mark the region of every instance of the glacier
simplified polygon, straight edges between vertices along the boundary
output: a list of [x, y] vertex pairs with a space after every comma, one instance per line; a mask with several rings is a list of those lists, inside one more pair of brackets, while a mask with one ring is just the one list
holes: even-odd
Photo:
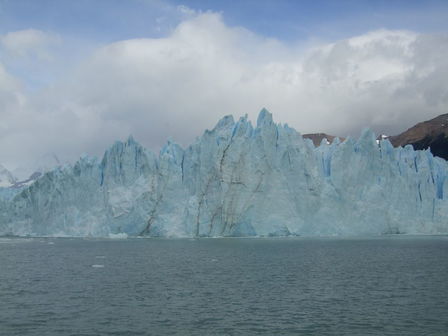
[[0, 234], [26, 236], [90, 236], [94, 237], [127, 236], [177, 237], [301, 236], [408, 234], [448, 234], [448, 162], [432, 155], [429, 151], [416, 151], [410, 146], [394, 148], [387, 139], [377, 142], [374, 133], [367, 128], [357, 140], [349, 137], [343, 142], [336, 140], [329, 144], [324, 139], [318, 148], [288, 125], [276, 124], [267, 110], [260, 111], [255, 128], [245, 115], [235, 122], [232, 116], [223, 117], [212, 130], [208, 130], [186, 149], [170, 140], [157, 155], [143, 147], [131, 137], [123, 142], [118, 141], [107, 150], [101, 160], [84, 155], [75, 164], [57, 168], [46, 173], [36, 181], [11, 197], [0, 198]]

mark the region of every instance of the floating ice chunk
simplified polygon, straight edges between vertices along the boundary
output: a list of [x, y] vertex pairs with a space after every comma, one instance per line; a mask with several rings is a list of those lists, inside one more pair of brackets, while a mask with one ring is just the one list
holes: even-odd
[[115, 234], [109, 233], [109, 238], [114, 239], [124, 239], [128, 238], [128, 235], [125, 233], [119, 233]]

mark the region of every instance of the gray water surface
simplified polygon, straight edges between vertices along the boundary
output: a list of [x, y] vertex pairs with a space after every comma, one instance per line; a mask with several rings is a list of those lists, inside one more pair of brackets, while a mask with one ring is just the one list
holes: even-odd
[[29, 239], [0, 238], [0, 335], [256, 335], [448, 335], [448, 237], [388, 237], [367, 239], [343, 239], [337, 238], [315, 239], [154, 239], [100, 240], [33, 238]]

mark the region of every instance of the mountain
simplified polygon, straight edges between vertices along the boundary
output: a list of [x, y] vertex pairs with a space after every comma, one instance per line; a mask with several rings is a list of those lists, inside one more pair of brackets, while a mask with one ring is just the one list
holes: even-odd
[[38, 172], [34, 173], [27, 179], [20, 181], [10, 172], [7, 169], [0, 165], [0, 201], [7, 201], [11, 199], [23, 189], [29, 186], [37, 180], [42, 174]]
[[10, 186], [11, 188], [20, 189], [28, 186], [35, 182], [38, 179], [43, 175], [43, 173], [39, 171], [37, 171], [32, 174], [26, 179], [25, 180], [17, 181], [11, 186]]
[[[325, 143], [328, 144], [332, 143], [337, 137], [332, 135], [329, 135], [325, 133], [312, 133], [308, 134], [302, 134], [303, 138], [312, 140], [313, 144], [316, 146], [320, 146], [323, 140], [326, 139]], [[338, 138], [342, 141], [345, 139], [343, 138]]]
[[[32, 184], [44, 174], [55, 169], [57, 167], [61, 166], [61, 162], [56, 155], [52, 153], [48, 153], [40, 157], [34, 164], [35, 170], [28, 178], [22, 179], [17, 178], [16, 176], [1, 165], [0, 166], [0, 197], [7, 195], [12, 195], [18, 191]], [[9, 190], [5, 190], [5, 188], [10, 188], [15, 189], [15, 191]]]
[[10, 171], [0, 164], [0, 188], [10, 187], [14, 185], [17, 181], [17, 180]]
[[101, 159], [85, 156], [72, 166], [59, 167], [47, 173], [8, 201], [0, 202], [0, 233], [17, 235], [86, 236], [106, 236], [113, 234], [140, 236], [182, 237], [322, 235], [375, 235], [395, 233], [424, 234], [448, 233], [448, 163], [427, 151], [416, 151], [410, 146], [394, 148], [388, 140], [377, 141], [375, 135], [369, 130], [364, 131], [358, 141], [348, 137], [342, 144], [337, 138], [331, 143], [317, 146], [286, 125], [275, 124], [268, 110], [261, 110], [255, 127], [245, 116], [235, 122], [232, 116], [226, 116], [185, 149], [169, 141], [157, 155], [143, 147], [131, 137], [124, 142], [118, 141], [109, 148]]
[[[419, 123], [415, 125], [399, 135], [391, 136], [382, 135], [378, 136], [377, 141], [388, 139], [392, 144], [395, 147], [410, 145], [416, 150], [424, 150], [429, 148], [432, 154], [445, 159], [448, 160], [448, 114], [443, 114], [433, 119]], [[327, 133], [312, 133], [310, 134], [304, 134], [303, 137], [312, 140], [315, 146], [319, 146], [324, 138], [330, 143], [333, 142], [336, 136], [325, 134]], [[344, 138], [339, 139], [344, 140]]]
[[448, 161], [448, 114], [443, 114], [433, 119], [419, 123], [400, 134], [396, 136], [391, 136], [389, 139], [394, 146], [404, 146], [408, 144], [412, 145], [414, 149], [419, 150], [429, 148], [433, 155], [443, 158]]

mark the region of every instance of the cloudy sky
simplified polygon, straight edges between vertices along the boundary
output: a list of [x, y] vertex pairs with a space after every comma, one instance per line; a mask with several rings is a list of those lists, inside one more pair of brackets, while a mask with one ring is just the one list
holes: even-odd
[[397, 134], [418, 122], [448, 112], [448, 1], [385, 1], [347, 0], [333, 1], [257, 0], [225, 1], [197, 0], [189, 1], [161, 0], [0, 0], [0, 163], [23, 176], [56, 154], [62, 161], [74, 161], [83, 153], [99, 155], [117, 139], [124, 139], [131, 134], [145, 146], [157, 151], [170, 138], [186, 147], [206, 128], [212, 128], [219, 118], [230, 113], [237, 118], [247, 113], [253, 121], [264, 106], [272, 112], [277, 122], [286, 123], [303, 133], [322, 132], [343, 136], [358, 135], [362, 128], [369, 127], [378, 133]]

